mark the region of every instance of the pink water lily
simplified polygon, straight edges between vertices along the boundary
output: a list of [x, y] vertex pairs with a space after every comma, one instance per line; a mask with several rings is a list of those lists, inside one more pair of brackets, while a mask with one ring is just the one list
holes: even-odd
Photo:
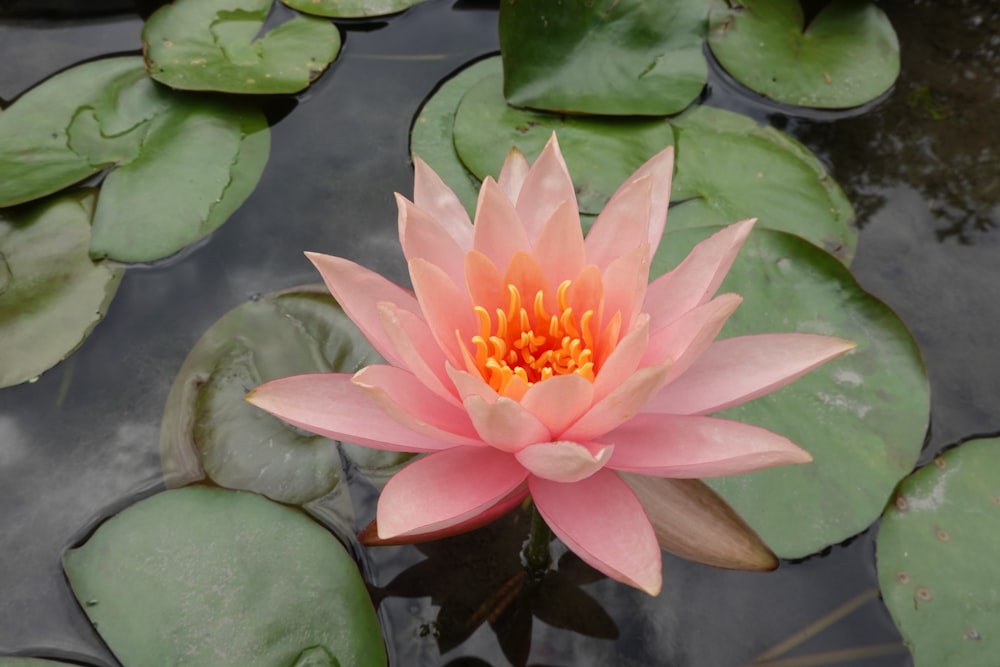
[[854, 346], [846, 340], [801, 332], [714, 339], [742, 299], [734, 293], [714, 296], [754, 222], [737, 222], [700, 243], [678, 267], [648, 284], [649, 266], [664, 229], [673, 167], [672, 147], [655, 155], [619, 188], [584, 238], [573, 184], [554, 135], [533, 165], [512, 150], [497, 180], [484, 180], [473, 225], [458, 198], [423, 161], [415, 160], [414, 202], [397, 195], [400, 238], [414, 288], [411, 292], [346, 259], [309, 253], [335, 298], [387, 362], [353, 374], [325, 373], [284, 378], [257, 387], [247, 400], [295, 425], [328, 437], [387, 450], [426, 452], [389, 480], [377, 502], [378, 539], [411, 540], [463, 531], [498, 516], [529, 495], [554, 533], [584, 560], [611, 577], [656, 595], [661, 587], [661, 548], [646, 509], [658, 505], [657, 490], [625, 481], [636, 474], [664, 478], [716, 477], [811, 460], [810, 455], [781, 435], [747, 424], [706, 415], [773, 391]]

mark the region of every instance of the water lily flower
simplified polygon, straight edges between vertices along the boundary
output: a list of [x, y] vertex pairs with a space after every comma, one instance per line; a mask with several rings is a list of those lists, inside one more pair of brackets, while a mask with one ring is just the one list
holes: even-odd
[[416, 158], [413, 202], [397, 194], [399, 233], [413, 287], [412, 292], [347, 259], [308, 253], [332, 293], [387, 363], [369, 366], [354, 374], [322, 373], [278, 379], [254, 389], [247, 400], [294, 425], [325, 436], [381, 449], [425, 453], [391, 478], [379, 497], [376, 523], [378, 540], [411, 541], [468, 530], [501, 515], [529, 495], [555, 535], [586, 562], [611, 577], [656, 595], [662, 583], [660, 542], [671, 542], [658, 517], [670, 524], [671, 508], [684, 509], [670, 495], [691, 487], [645, 485], [634, 475], [690, 481], [812, 460], [809, 454], [782, 436], [756, 426], [706, 415], [771, 392], [854, 346], [846, 340], [813, 334], [785, 333], [714, 339], [742, 299], [736, 294], [715, 295], [754, 221], [737, 222], [700, 243], [677, 268], [648, 284], [650, 262], [664, 231], [673, 167], [672, 147], [654, 156], [617, 190], [584, 238], [573, 184], [554, 135], [533, 165], [512, 150], [497, 180], [487, 177], [482, 184], [473, 225], [457, 197], [427, 165]]

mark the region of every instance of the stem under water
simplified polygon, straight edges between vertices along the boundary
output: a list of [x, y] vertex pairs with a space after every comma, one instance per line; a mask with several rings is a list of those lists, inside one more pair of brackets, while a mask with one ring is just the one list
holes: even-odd
[[525, 542], [522, 551], [522, 560], [529, 571], [534, 578], [541, 578], [550, 567], [552, 561], [549, 546], [552, 539], [552, 532], [541, 516], [536, 506], [532, 503], [532, 512], [529, 536]]

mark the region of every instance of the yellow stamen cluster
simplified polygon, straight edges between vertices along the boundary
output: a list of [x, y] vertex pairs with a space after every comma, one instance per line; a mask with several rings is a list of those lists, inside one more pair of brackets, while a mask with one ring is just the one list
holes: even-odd
[[520, 292], [514, 284], [507, 284], [509, 298], [506, 310], [497, 307], [495, 326], [488, 311], [479, 305], [474, 310], [480, 321], [479, 334], [471, 338], [475, 349], [475, 362], [483, 377], [496, 391], [503, 395], [512, 378], [519, 377], [528, 386], [553, 376], [575, 373], [594, 381], [594, 349], [596, 341], [592, 331], [594, 312], [590, 309], [577, 318], [566, 296], [572, 281], [566, 280], [557, 289], [558, 314], [549, 314], [545, 309], [543, 291], [536, 292], [531, 312], [523, 306]]

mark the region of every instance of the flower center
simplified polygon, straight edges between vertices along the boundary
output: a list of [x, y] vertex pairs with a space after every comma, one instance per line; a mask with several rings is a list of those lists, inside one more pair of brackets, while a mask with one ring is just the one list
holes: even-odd
[[589, 309], [578, 318], [569, 304], [567, 296], [571, 281], [565, 280], [557, 289], [557, 314], [550, 314], [545, 310], [543, 291], [536, 292], [532, 309], [524, 307], [520, 290], [513, 284], [506, 285], [509, 296], [506, 310], [497, 307], [495, 321], [484, 307], [476, 306], [474, 310], [480, 321], [479, 334], [471, 338], [475, 349], [475, 362], [485, 381], [502, 396], [513, 377], [518, 377], [529, 386], [553, 376], [575, 373], [594, 381], [594, 353], [595, 339], [592, 331], [594, 311]]

